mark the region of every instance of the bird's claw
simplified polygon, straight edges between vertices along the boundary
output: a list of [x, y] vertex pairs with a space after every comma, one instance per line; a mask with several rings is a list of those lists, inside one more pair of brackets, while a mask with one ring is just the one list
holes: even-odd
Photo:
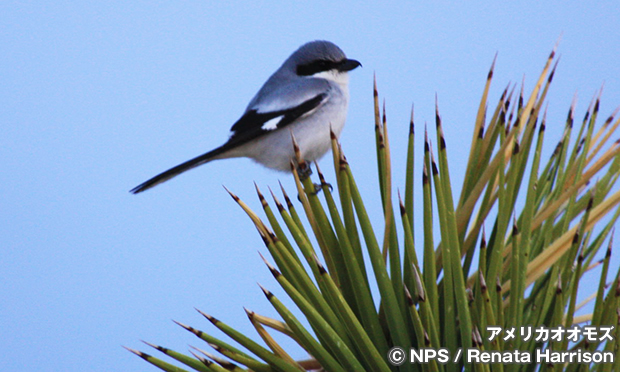
[[[314, 191], [310, 192], [309, 195], [318, 195], [322, 190], [324, 186], [327, 186], [329, 188], [330, 192], [333, 191], [333, 186], [329, 183], [325, 183], [321, 184], [313, 183]], [[301, 198], [299, 194], [298, 195], [298, 199], [301, 203]]]
[[330, 183], [326, 183], [318, 184], [315, 183], [313, 184], [315, 189], [314, 192], [310, 193], [313, 195], [317, 195], [322, 190], [324, 186], [327, 186], [329, 188], [330, 192], [333, 191], [333, 187]]

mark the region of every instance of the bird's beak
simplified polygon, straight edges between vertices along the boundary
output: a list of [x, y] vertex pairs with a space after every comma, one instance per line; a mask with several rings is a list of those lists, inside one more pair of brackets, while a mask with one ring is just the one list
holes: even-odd
[[339, 63], [338, 70], [342, 72], [349, 71], [350, 71], [362, 65], [359, 61], [352, 59], [346, 59]]

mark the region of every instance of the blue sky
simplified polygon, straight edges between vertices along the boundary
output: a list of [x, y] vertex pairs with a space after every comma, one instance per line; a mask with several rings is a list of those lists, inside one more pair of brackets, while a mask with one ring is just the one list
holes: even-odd
[[[230, 128], [264, 80], [300, 45], [314, 39], [330, 39], [364, 66], [352, 72], [349, 117], [341, 140], [371, 214], [381, 215], [373, 147], [372, 76], [376, 72], [381, 96], [386, 99], [395, 167], [395, 185], [403, 186], [405, 138], [411, 104], [415, 104], [418, 134], [426, 121], [433, 124], [436, 93], [446, 132], [454, 183], [458, 185], [484, 80], [496, 52], [498, 57], [491, 101], [495, 101], [506, 84], [525, 81], [526, 91], [531, 89], [552, 47], [562, 34], [558, 51], [562, 58], [549, 97], [548, 152], [559, 137], [571, 99], [578, 93], [577, 118], [583, 116], [593, 94], [604, 84], [601, 115], [606, 118], [620, 103], [620, 10], [615, 2], [512, 2], [506, 4], [479, 2], [396, 2], [372, 5], [355, 5], [341, 1], [235, 3], [198, 1], [172, 2], [161, 1], [49, 2], [9, 1], [0, 3], [0, 116], [2, 121], [0, 203], [0, 334], [0, 371], [156, 370], [121, 348], [120, 344], [147, 350], [140, 338], [185, 352], [188, 344], [199, 345], [198, 340], [172, 323], [171, 318], [209, 331], [213, 328], [192, 309], [197, 307], [248, 333], [252, 330], [241, 307], [276, 316], [255, 283], [280, 292], [256, 252], [265, 249], [250, 222], [221, 187], [225, 185], [258, 210], [253, 180], [264, 190], [277, 187], [279, 179], [294, 194], [291, 177], [260, 167], [245, 158], [214, 162], [136, 197], [127, 191], [157, 173], [224, 143]], [[329, 157], [321, 162], [323, 169], [332, 169]], [[423, 137], [417, 136], [418, 165]]]

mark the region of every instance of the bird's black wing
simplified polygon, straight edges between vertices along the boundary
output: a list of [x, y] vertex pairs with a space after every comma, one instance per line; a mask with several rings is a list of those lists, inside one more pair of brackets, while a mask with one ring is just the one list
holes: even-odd
[[327, 93], [321, 93], [292, 108], [266, 113], [260, 113], [256, 110], [248, 110], [231, 128], [232, 134], [228, 141], [223, 145], [215, 149], [176, 166], [148, 180], [129, 191], [135, 194], [144, 191], [168, 180], [184, 172], [210, 161], [216, 156], [268, 133], [285, 127], [304, 115], [319, 107], [327, 97]]
[[231, 128], [232, 134], [229, 141], [221, 147], [225, 147], [224, 151], [243, 144], [271, 132], [285, 127], [297, 120], [302, 116], [307, 114], [319, 107], [327, 97], [327, 93], [321, 93], [313, 97], [294, 107], [272, 112], [260, 113], [256, 110], [248, 110]]

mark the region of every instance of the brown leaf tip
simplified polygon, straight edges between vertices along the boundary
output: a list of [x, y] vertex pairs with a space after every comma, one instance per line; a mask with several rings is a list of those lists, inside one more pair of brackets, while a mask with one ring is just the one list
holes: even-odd
[[377, 74], [373, 73], [373, 95], [376, 99], [378, 96], [378, 91], [377, 86], [376, 75]]
[[[248, 309], [244, 307], [244, 310], [250, 321], [252, 321], [254, 320], [255, 312]], [[264, 292], [265, 290], [259, 283], [259, 285]]]
[[606, 127], [610, 125], [614, 118], [613, 114], [612, 116], [609, 116], [607, 120], [605, 122], [603, 126]]
[[287, 207], [289, 210], [293, 208], [294, 208], [294, 207], [291, 200], [288, 196], [288, 195], [283, 196], [285, 197], [285, 201], [287, 205]]
[[212, 316], [208, 314], [207, 314], [196, 308], [194, 309], [207, 319], [213, 324], [215, 325], [220, 322], [219, 320]]
[[590, 111], [588, 110], [584, 116], [584, 117], [583, 121], [586, 122], [588, 121], [590, 115]]
[[294, 150], [297, 154], [300, 151], [299, 146], [293, 133], [291, 129], [290, 135], [291, 133], [291, 138]]
[[277, 208], [279, 212], [284, 212], [285, 210], [284, 206], [276, 199], [275, 201], [276, 205]]
[[281, 182], [279, 182], [279, 183], [281, 190], [282, 193], [285, 199], [286, 204], [289, 209], [293, 207], [293, 205], [284, 188]]
[[342, 171], [346, 170], [348, 165], [348, 162], [344, 154], [341, 151], [340, 155], [342, 155], [339, 158], [339, 170]]
[[595, 113], [599, 111], [600, 105], [600, 100], [598, 97], [595, 104], [594, 111]]
[[478, 342], [478, 346], [483, 346], [483, 340], [479, 330], [477, 326], [475, 328]]
[[210, 366], [212, 366], [214, 362], [210, 361], [194, 352], [191, 350], [188, 351], [197, 359], [205, 365], [209, 367]]
[[[500, 101], [504, 101], [505, 100], [508, 93], [507, 93], [510, 86], [510, 84], [507, 85], [505, 89], [504, 89], [500, 98]], [[507, 106], [509, 103], [509, 99], [506, 103]]]
[[434, 160], [434, 158], [431, 162], [433, 176], [437, 176], [439, 172], [438, 169], [438, 168]]
[[158, 345], [153, 344], [143, 340], [140, 340], [147, 345], [156, 349], [161, 352], [166, 353], [170, 350], [169, 349]]
[[414, 126], [415, 128], [414, 121], [414, 105], [412, 104], [411, 114], [410, 119], [409, 133], [410, 135], [414, 135], [415, 133]]
[[[222, 347], [219, 345], [213, 343], [207, 342], [207, 344], [215, 350], [219, 352], [224, 352], [229, 350]], [[248, 310], [244, 308], [244, 309], [246, 312], [246, 314]], [[199, 350], [198, 348], [197, 350]]]
[[477, 327], [474, 324], [471, 335], [472, 346], [476, 347], [480, 347], [482, 343], [481, 337], [479, 340], [479, 335]]
[[224, 188], [229, 194], [233, 199], [235, 202], [239, 202], [240, 200], [240, 198], [227, 188], [225, 187], [227, 186], [222, 185]]
[[267, 236], [261, 232], [259, 232], [260, 236], [263, 241], [264, 245], [268, 248], [271, 243], [271, 241], [270, 241], [268, 236]]
[[552, 81], [557, 67], [559, 61], [556, 61], [555, 65], [554, 66], [549, 75], [548, 80], [549, 85]]
[[270, 265], [269, 264], [269, 269], [273, 276], [276, 278], [280, 277], [282, 274], [274, 267]]
[[270, 186], [269, 189], [269, 190], [278, 210], [281, 212], [285, 209], [284, 208], [281, 203], [278, 199], [275, 194], [271, 188]]
[[319, 180], [322, 186], [323, 185], [329, 184], [326, 181], [324, 176], [317, 164], [316, 162], [315, 165], [319, 179]]
[[382, 123], [385, 125], [387, 121], [386, 114], [386, 103], [384, 98], [383, 102], [383, 106], [382, 119]]
[[404, 286], [405, 296], [409, 307], [415, 306], [415, 303], [412, 297], [410, 292], [407, 287], [408, 286]]
[[192, 332], [194, 334], [199, 337], [203, 334], [203, 332], [190, 326], [184, 324], [177, 321], [173, 320], [174, 323], [180, 326], [188, 331]]
[[322, 275], [327, 274], [327, 271], [325, 267], [321, 264], [316, 255], [313, 255], [314, 259], [314, 261], [316, 264], [320, 274]]
[[273, 243], [276, 243], [280, 241], [278, 237], [276, 236], [274, 232], [270, 231], [267, 231], [269, 237]]
[[466, 293], [468, 301], [469, 304], [471, 305], [475, 299], [474, 296], [473, 292], [470, 287], [466, 288]]
[[281, 274], [272, 264], [268, 262], [264, 256], [259, 252], [259, 254], [270, 271], [275, 278], [277, 279]]
[[124, 348], [130, 352], [131, 352], [145, 360], [147, 360], [151, 357], [150, 355], [140, 351], [123, 346], [123, 348]]
[[419, 292], [417, 298], [417, 299], [419, 303], [423, 303], [426, 302], [426, 294], [423, 287], [420, 286], [418, 292]]
[[191, 327], [177, 321], [176, 320], [172, 320], [174, 323], [182, 327], [187, 330], [189, 330]]
[[572, 244], [576, 244], [579, 240], [579, 232], [576, 232], [573, 237], [572, 242]]
[[264, 208], [268, 207], [268, 204], [264, 197], [264, 196], [261, 192], [256, 183], [253, 184], [255, 184], [255, 188], [260, 202], [263, 207]]
[[[262, 286], [263, 285], [258, 284], [261, 289], [267, 298], [267, 299], [271, 299], [273, 297], [273, 293]], [[252, 315], [253, 317], [253, 314]]]
[[424, 334], [424, 342], [426, 346], [430, 346], [431, 343], [430, 338], [428, 334], [425, 329]]
[[484, 277], [483, 273], [479, 270], [479, 281], [482, 295], [483, 294], [485, 294], [488, 288], [485, 280]]

